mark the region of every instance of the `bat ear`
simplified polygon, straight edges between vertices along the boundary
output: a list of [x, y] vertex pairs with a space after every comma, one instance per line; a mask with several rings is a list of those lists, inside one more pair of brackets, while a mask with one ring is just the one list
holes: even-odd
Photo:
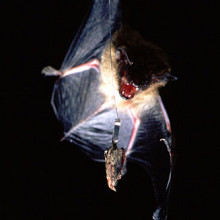
[[163, 74], [158, 74], [152, 75], [152, 81], [155, 82], [163, 82], [176, 81], [178, 78], [176, 76], [172, 75], [168, 72], [167, 72]]
[[122, 51], [118, 49], [117, 48], [115, 55], [116, 60], [117, 62], [121, 60], [122, 58]]
[[124, 49], [120, 47], [118, 47], [115, 54], [116, 60], [118, 62], [123, 63], [127, 65], [128, 64], [132, 65], [134, 63], [130, 61], [126, 52], [125, 49]]

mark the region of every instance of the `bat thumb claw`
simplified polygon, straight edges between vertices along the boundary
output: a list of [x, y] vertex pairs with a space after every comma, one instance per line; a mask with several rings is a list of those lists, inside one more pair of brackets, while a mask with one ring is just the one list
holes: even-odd
[[47, 66], [43, 68], [41, 72], [43, 74], [46, 76], [61, 76], [62, 74], [62, 72], [58, 70], [57, 70], [54, 68], [50, 66]]

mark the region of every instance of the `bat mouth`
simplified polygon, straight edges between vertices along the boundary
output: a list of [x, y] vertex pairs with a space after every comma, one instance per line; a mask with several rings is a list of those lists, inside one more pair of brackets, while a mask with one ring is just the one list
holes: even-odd
[[137, 85], [132, 81], [128, 81], [126, 77], [127, 76], [123, 76], [120, 80], [120, 81], [119, 85], [120, 83], [119, 93], [122, 98], [126, 100], [131, 99], [132, 99], [139, 90], [139, 86]]

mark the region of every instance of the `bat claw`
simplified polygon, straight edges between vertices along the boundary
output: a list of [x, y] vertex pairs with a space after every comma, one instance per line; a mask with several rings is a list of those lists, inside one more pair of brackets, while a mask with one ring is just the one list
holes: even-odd
[[161, 138], [160, 141], [163, 141], [166, 146], [169, 153], [171, 152], [171, 150], [170, 146], [168, 142], [165, 138]]
[[47, 76], [60, 76], [64, 74], [60, 71], [58, 70], [57, 70], [54, 68], [50, 66], [47, 66], [43, 68], [41, 72], [43, 74]]

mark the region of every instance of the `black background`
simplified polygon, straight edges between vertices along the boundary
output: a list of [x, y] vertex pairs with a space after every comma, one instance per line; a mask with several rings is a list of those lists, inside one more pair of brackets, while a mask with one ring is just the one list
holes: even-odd
[[[154, 206], [151, 199], [149, 180], [143, 169], [133, 165], [129, 165], [128, 172], [119, 183], [117, 193], [111, 192], [107, 187], [105, 176], [104, 164], [96, 163], [89, 159], [71, 144], [58, 142], [62, 135], [62, 127], [57, 121], [50, 105], [50, 98], [55, 78], [45, 78], [40, 74], [43, 67], [49, 65], [59, 68], [71, 41], [88, 9], [89, 0], [75, 1], [14, 2], [6, 1], [1, 1], [1, 50], [2, 54], [1, 65], [1, 124], [3, 128], [1, 132], [1, 178], [1, 219], [111, 219], [148, 219], [147, 215]], [[131, 26], [140, 31], [145, 38], [164, 48], [168, 55], [172, 66], [172, 73], [178, 77], [178, 81], [171, 83], [161, 90], [161, 95], [169, 115], [176, 138], [177, 156], [177, 161], [170, 201], [169, 219], [211, 219], [217, 211], [217, 185], [220, 181], [217, 177], [218, 139], [219, 134], [215, 116], [218, 100], [214, 85], [219, 71], [215, 66], [217, 62], [214, 58], [217, 54], [216, 36], [217, 23], [214, 13], [216, 6], [214, 1], [200, 1], [127, 1], [126, 19]]]

